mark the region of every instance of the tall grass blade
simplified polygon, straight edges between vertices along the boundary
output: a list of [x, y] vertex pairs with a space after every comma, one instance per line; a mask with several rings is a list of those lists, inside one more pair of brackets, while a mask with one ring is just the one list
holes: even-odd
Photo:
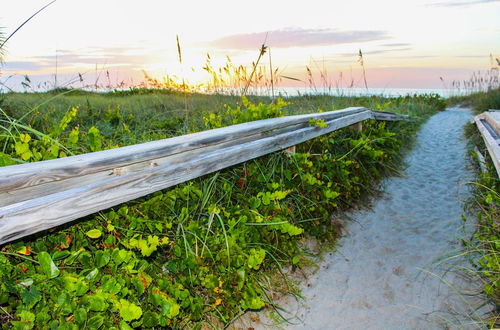
[[16, 33], [27, 23], [32, 19], [38, 14], [51, 5], [58, 0], [54, 0], [44, 6], [32, 15], [27, 19], [10, 34], [0, 45], [0, 50], [4, 48], [3, 47], [10, 38]]

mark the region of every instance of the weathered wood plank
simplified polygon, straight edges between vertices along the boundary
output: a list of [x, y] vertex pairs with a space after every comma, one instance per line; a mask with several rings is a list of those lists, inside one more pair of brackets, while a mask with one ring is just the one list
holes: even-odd
[[119, 148], [35, 163], [31, 163], [4, 167], [0, 167], [0, 192], [5, 192], [55, 181], [84, 176], [90, 174], [108, 171], [135, 163], [146, 162], [153, 159], [215, 145], [255, 135], [262, 135], [269, 131], [299, 124], [307, 123], [310, 119], [319, 119], [330, 120], [351, 114], [369, 110], [361, 107], [353, 107], [342, 110], [320, 113], [282, 117], [251, 122], [172, 138]]
[[392, 121], [396, 121], [407, 120], [411, 118], [408, 116], [382, 111], [372, 111], [373, 117], [373, 119], [377, 120]]
[[500, 134], [500, 110], [490, 109], [490, 110], [481, 114], [488, 123], [497, 133], [498, 134]]
[[65, 179], [39, 183], [38, 185], [26, 186], [8, 191], [0, 192], [0, 207], [27, 200], [58, 192], [107, 179], [142, 170], [148, 168], [168, 164], [178, 164], [198, 155], [218, 149], [241, 144], [282, 133], [292, 131], [309, 126], [311, 125], [307, 122], [258, 133], [254, 135], [238, 138], [221, 143], [202, 147], [195, 149], [162, 157], [153, 159], [137, 162], [124, 166], [111, 168], [99, 172], [78, 176], [70, 177]]
[[478, 146], [474, 147], [474, 152], [476, 153], [481, 172], [483, 173], [487, 173], [488, 171], [486, 167], [486, 163], [485, 159], [483, 155], [477, 147]]
[[359, 123], [356, 123], [350, 126], [353, 129], [359, 132], [362, 132], [363, 126], [362, 122], [357, 122]]
[[500, 177], [500, 139], [494, 128], [490, 126], [488, 122], [483, 115], [479, 115], [474, 118], [477, 127], [481, 134], [486, 146], [488, 150], [499, 177]]
[[[370, 110], [363, 110], [326, 121], [328, 127], [323, 128], [310, 126], [283, 132], [269, 137], [265, 137], [235, 145], [215, 148], [186, 157], [183, 161], [158, 163], [153, 158], [152, 162], [159, 166], [150, 166], [139, 171], [130, 172], [89, 183], [83, 182], [81, 186], [76, 186], [64, 191], [57, 192], [17, 203], [0, 207], [0, 245], [34, 233], [54, 227], [116, 205], [189, 180], [206, 174], [298, 144], [313, 138], [373, 117]], [[310, 118], [319, 118], [312, 114]]]

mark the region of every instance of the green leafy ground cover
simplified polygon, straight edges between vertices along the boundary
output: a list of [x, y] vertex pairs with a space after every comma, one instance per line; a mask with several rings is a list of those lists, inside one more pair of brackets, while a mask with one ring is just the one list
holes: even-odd
[[479, 180], [474, 183], [474, 197], [473, 206], [477, 213], [477, 228], [472, 238], [467, 244], [470, 260], [474, 268], [475, 275], [479, 277], [483, 284], [483, 292], [493, 304], [494, 308], [488, 317], [483, 320], [486, 325], [490, 328], [497, 328], [500, 324], [500, 192], [500, 181], [496, 175], [496, 171], [490, 167], [490, 172], [479, 175]]
[[304, 240], [310, 238], [332, 245], [340, 234], [340, 227], [332, 225], [331, 212], [351, 207], [373, 190], [384, 176], [395, 172], [401, 163], [402, 146], [408, 146], [420, 123], [431, 114], [444, 108], [444, 102], [436, 96], [425, 96], [385, 99], [377, 97], [343, 98], [312, 96], [272, 101], [264, 98], [240, 99], [228, 96], [185, 95], [141, 90], [106, 94], [72, 92], [64, 94], [10, 94], [2, 97], [0, 123], [0, 165], [5, 165], [42, 160], [110, 148], [253, 120], [298, 113], [337, 109], [352, 105], [360, 105], [414, 115], [417, 121], [392, 123], [370, 121], [365, 123], [363, 131], [343, 129], [299, 145], [295, 154], [277, 152], [104, 211], [71, 224], [2, 247], [0, 253], [0, 323], [3, 328], [29, 329], [168, 328], [218, 328], [226, 326], [246, 311], [274, 307], [273, 296], [295, 292], [294, 284], [287, 277], [285, 269], [299, 269], [310, 262]]
[[[477, 224], [475, 232], [466, 243], [466, 250], [473, 269], [469, 273], [482, 282], [483, 293], [487, 296], [495, 308], [489, 317], [480, 321], [490, 328], [496, 328], [500, 326], [500, 192], [500, 181], [492, 161], [475, 124], [468, 124], [465, 129], [465, 135], [470, 140], [471, 154], [476, 155], [472, 148], [476, 145], [486, 159], [487, 173], [477, 172], [478, 180], [472, 183], [474, 189], [472, 189], [473, 194], [470, 204], [470, 210], [477, 215]], [[500, 109], [500, 89], [491, 89], [491, 90], [452, 100], [450, 102], [455, 103], [459, 102], [471, 106], [475, 115], [491, 109]]]

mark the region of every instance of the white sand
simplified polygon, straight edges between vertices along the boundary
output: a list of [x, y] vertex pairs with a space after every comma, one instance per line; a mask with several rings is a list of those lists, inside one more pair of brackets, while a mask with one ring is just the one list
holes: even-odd
[[[463, 184], [473, 178], [473, 172], [468, 167], [462, 126], [471, 119], [470, 111], [463, 109], [451, 108], [432, 116], [417, 135], [417, 144], [406, 158], [408, 167], [404, 172], [404, 177], [395, 177], [385, 180], [383, 197], [374, 202], [370, 210], [355, 212], [349, 215], [353, 220], [348, 223], [346, 237], [342, 238], [337, 252], [327, 255], [320, 264], [321, 269], [302, 283], [304, 301], [298, 302], [288, 296], [277, 302], [286, 310], [283, 314], [294, 324], [282, 324], [283, 328], [321, 329], [420, 329], [445, 328], [444, 324], [454, 319], [453, 313], [462, 313], [469, 309], [468, 303], [455, 294], [452, 288], [427, 271], [433, 272], [454, 285], [458, 285], [459, 279], [453, 273], [443, 274], [444, 269], [431, 266], [437, 257], [460, 247], [456, 238], [463, 236], [461, 216], [463, 212], [463, 201], [468, 188]], [[268, 328], [262, 324], [267, 322], [262, 314], [262, 323], [253, 323], [251, 327]]]

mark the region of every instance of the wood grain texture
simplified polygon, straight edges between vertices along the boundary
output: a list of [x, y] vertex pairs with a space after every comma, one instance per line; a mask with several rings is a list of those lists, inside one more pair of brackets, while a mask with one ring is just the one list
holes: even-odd
[[361, 107], [353, 107], [342, 110], [320, 113], [275, 118], [245, 123], [217, 129], [200, 132], [172, 138], [97, 152], [46, 161], [4, 167], [0, 167], [0, 192], [6, 192], [25, 187], [34, 186], [45, 183], [83, 176], [94, 173], [108, 171], [135, 163], [145, 162], [157, 158], [184, 152], [256, 135], [262, 135], [269, 131], [299, 124], [307, 123], [310, 119], [317, 119], [330, 120], [351, 114], [369, 110]]
[[477, 127], [481, 134], [486, 146], [488, 150], [499, 177], [500, 177], [500, 140], [499, 136], [496, 132], [493, 127], [491, 127], [484, 117], [485, 116], [479, 115], [474, 118]]
[[498, 110], [490, 109], [490, 110], [480, 115], [481, 116], [489, 123], [492, 128], [496, 131], [497, 135], [500, 135], [500, 110]]
[[150, 159], [129, 164], [119, 167], [109, 168], [103, 171], [70, 177], [59, 180], [44, 182], [34, 185], [23, 186], [8, 191], [0, 192], [0, 207], [19, 202], [66, 190], [88, 184], [134, 172], [149, 168], [167, 164], [175, 164], [180, 163], [200, 154], [206, 153], [214, 150], [240, 144], [291, 131], [310, 126], [309, 122], [305, 122], [263, 132], [254, 135], [237, 138], [220, 143], [201, 147], [197, 149], [190, 150], [165, 156], [159, 154], [159, 158]]
[[349, 127], [359, 132], [362, 132], [363, 128], [363, 126], [362, 122], [357, 122], [359, 123], [355, 123]]
[[[294, 146], [308, 140], [344, 127], [356, 124], [368, 119], [387, 120], [400, 120], [406, 117], [357, 107], [330, 112], [276, 118], [258, 121], [127, 147], [42, 162], [11, 166], [0, 168], [0, 245], [71, 221], [79, 218], [213, 172], [280, 150]], [[322, 119], [327, 123], [327, 127], [322, 128], [308, 124], [311, 119]]]
[[474, 147], [474, 151], [476, 154], [478, 159], [478, 163], [480, 167], [481, 172], [483, 173], [487, 173], [488, 171], [486, 166], [486, 162], [485, 159], [483, 155], [477, 147], [477, 146]]
[[313, 138], [353, 124], [357, 122], [371, 118], [371, 111], [365, 111], [326, 121], [328, 127], [323, 128], [315, 127], [307, 127], [241, 144], [213, 150], [209, 152], [199, 154], [183, 162], [173, 164], [169, 163], [118, 176], [14, 204], [0, 208], [0, 244], [4, 243], [44, 230], [51, 228], [110, 207], [212, 172], [298, 144]]
[[381, 111], [372, 111], [373, 117], [373, 119], [378, 120], [391, 121], [395, 121], [408, 120], [411, 118], [408, 116], [402, 115], [389, 112]]

